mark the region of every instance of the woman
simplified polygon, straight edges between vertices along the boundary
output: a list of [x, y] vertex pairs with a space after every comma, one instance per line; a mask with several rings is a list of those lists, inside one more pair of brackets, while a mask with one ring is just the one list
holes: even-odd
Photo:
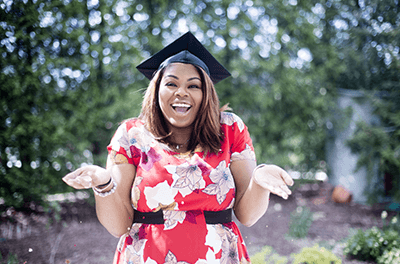
[[144, 98], [140, 117], [127, 120], [118, 128], [108, 148], [109, 152], [106, 169], [94, 165], [83, 167], [69, 174], [62, 179], [76, 189], [93, 188], [96, 199], [96, 211], [99, 220], [110, 233], [120, 238], [113, 263], [249, 263], [250, 259], [239, 229], [232, 220], [232, 209], [240, 222], [247, 226], [253, 225], [267, 210], [270, 192], [274, 193], [286, 199], [291, 192], [287, 186], [293, 184], [291, 177], [282, 169], [273, 165], [256, 165], [254, 151], [248, 131], [241, 119], [232, 113], [220, 111], [218, 98], [213, 85], [230, 74], [215, 60], [193, 35], [189, 32], [137, 67], [151, 80]]

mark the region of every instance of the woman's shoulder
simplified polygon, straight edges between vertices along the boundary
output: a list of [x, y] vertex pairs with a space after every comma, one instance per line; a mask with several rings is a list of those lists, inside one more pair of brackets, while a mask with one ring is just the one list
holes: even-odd
[[239, 116], [232, 112], [221, 112], [221, 114], [220, 123], [223, 125], [232, 126], [236, 123], [238, 127], [241, 131], [243, 130], [245, 126], [243, 121], [242, 120]]
[[120, 122], [119, 126], [126, 127], [127, 132], [128, 131], [132, 128], [134, 127], [138, 128], [139, 127], [143, 127], [144, 123], [142, 120], [136, 117], [131, 117], [133, 118], [126, 119], [121, 122]]

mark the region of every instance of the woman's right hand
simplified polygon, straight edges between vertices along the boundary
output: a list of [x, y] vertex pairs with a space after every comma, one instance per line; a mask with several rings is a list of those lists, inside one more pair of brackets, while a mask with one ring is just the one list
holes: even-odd
[[87, 165], [89, 166], [82, 167], [68, 174], [61, 179], [70, 186], [76, 189], [86, 189], [97, 186], [105, 184], [109, 181], [111, 177], [108, 171], [100, 166], [92, 165]]

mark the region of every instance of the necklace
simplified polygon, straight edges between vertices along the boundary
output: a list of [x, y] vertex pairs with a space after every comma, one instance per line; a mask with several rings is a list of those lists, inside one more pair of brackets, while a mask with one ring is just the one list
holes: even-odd
[[178, 150], [186, 145], [189, 141], [189, 138], [185, 143], [181, 144], [177, 144], [173, 143], [174, 144], [170, 143], [169, 145], [173, 148], [177, 150]]

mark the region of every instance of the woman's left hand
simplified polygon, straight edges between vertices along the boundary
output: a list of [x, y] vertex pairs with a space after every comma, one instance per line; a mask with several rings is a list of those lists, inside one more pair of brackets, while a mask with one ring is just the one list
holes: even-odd
[[294, 182], [290, 175], [286, 171], [279, 167], [275, 165], [259, 165], [253, 173], [253, 179], [255, 183], [275, 194], [287, 200], [291, 192], [287, 185], [292, 186]]

